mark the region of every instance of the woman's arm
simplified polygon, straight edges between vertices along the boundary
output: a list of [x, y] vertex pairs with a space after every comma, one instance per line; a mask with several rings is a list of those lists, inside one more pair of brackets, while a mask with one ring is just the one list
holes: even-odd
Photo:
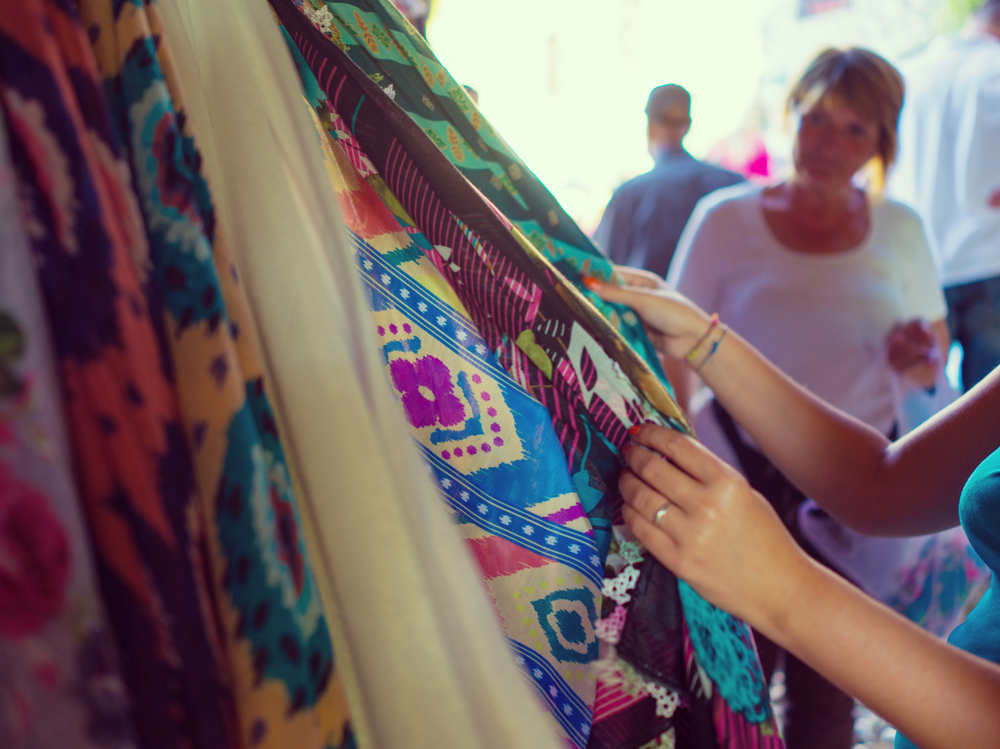
[[[1000, 733], [1000, 667], [950, 646], [862, 593], [837, 575], [805, 556], [788, 534], [768, 503], [735, 471], [691, 439], [671, 430], [649, 425], [639, 430], [625, 456], [629, 468], [621, 479], [625, 521], [649, 551], [714, 604], [732, 612], [880, 714], [924, 749], [995, 747]], [[665, 503], [669, 507], [657, 526], [650, 521]]]
[[[788, 378], [731, 330], [698, 374], [758, 446], [795, 485], [841, 522], [866, 535], [921, 535], [957, 525], [958, 499], [964, 482], [978, 464], [1000, 444], [1000, 378], [995, 372], [968, 394], [892, 446], [880, 433], [825, 403]], [[665, 355], [682, 359], [709, 326], [706, 314], [670, 291], [647, 291], [599, 285], [594, 289], [607, 300], [626, 303], [637, 312]]]

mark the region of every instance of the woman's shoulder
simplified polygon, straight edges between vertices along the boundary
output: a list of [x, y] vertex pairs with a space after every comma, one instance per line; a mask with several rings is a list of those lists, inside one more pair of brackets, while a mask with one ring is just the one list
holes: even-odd
[[872, 203], [872, 213], [878, 217], [889, 229], [906, 229], [923, 231], [923, 222], [915, 210], [907, 204], [886, 196]]
[[694, 211], [693, 216], [703, 221], [721, 221], [735, 228], [753, 216], [755, 211], [759, 210], [761, 186], [750, 183], [740, 183], [713, 191], [699, 200]]

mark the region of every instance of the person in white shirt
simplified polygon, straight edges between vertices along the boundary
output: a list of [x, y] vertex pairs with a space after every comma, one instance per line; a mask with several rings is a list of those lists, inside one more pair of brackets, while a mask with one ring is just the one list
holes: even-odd
[[[699, 203], [680, 240], [666, 283], [701, 307], [714, 312], [779, 367], [818, 396], [891, 436], [895, 428], [894, 379], [910, 379], [920, 387], [933, 387], [942, 371], [948, 336], [944, 321], [947, 311], [921, 222], [912, 209], [857, 188], [851, 180], [873, 160], [880, 177], [893, 162], [896, 145], [896, 126], [903, 99], [903, 80], [892, 65], [868, 50], [855, 49], [824, 51], [811, 63], [788, 97], [788, 109], [794, 124], [794, 176], [772, 187], [736, 186], [713, 193]], [[786, 653], [787, 739], [789, 749], [849, 749], [852, 745], [852, 699], [792, 655]], [[838, 560], [820, 553], [798, 529], [799, 512], [805, 498], [758, 450], [716, 401], [693, 416], [697, 437], [720, 458], [741, 468], [752, 486], [769, 499], [803, 548], [836, 567]], [[757, 634], [758, 646], [766, 672], [773, 670], [778, 648]], [[675, 368], [673, 383], [682, 384]]]
[[900, 156], [890, 184], [890, 195], [914, 206], [925, 222], [950, 310], [948, 320], [951, 335], [963, 345], [962, 381], [966, 391], [1000, 363], [1000, 0], [987, 0], [972, 17], [965, 33], [936, 38], [926, 50], [901, 66], [908, 90], [900, 122]]

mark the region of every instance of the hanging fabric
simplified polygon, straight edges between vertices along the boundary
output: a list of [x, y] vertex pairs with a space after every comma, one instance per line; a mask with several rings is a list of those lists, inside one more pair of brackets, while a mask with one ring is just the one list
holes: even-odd
[[232, 681], [243, 746], [264, 749], [290, 746], [312, 749], [343, 746], [352, 742], [328, 627], [307, 554], [294, 495], [239, 278], [201, 170], [201, 157], [186, 115], [169, 42], [156, 3], [79, 0], [80, 11], [91, 40], [136, 189], [149, 238], [149, 259], [142, 269], [143, 286], [162, 327], [181, 407], [180, 411], [205, 524], [206, 553]]
[[96, 584], [90, 542], [73, 480], [73, 470], [59, 396], [60, 392], [47, 322], [16, 195], [4, 124], [0, 117], [0, 392], [0, 559], [0, 667], [0, 745], [9, 749], [62, 749], [66, 747], [132, 749], [136, 746], [128, 696], [119, 670], [118, 657]]
[[301, 504], [319, 585], [330, 620], [359, 747], [500, 749], [556, 746], [554, 728], [512, 662], [471, 560], [442, 508], [384, 376], [378, 347], [323, 160], [324, 156], [286, 46], [265, 2], [162, 0], [160, 8], [216, 202], [220, 223], [226, 227], [260, 336], [292, 467], [302, 486]]
[[606, 316], [616, 330], [644, 357], [653, 370], [666, 383], [658, 358], [637, 317], [625, 306], [604, 302], [578, 282], [582, 273], [609, 280], [614, 268], [535, 175], [485, 119], [462, 86], [452, 78], [421, 35], [396, 8], [402, 3], [376, 0], [353, 0], [349, 2], [305, 3], [300, 6], [314, 24], [326, 34], [423, 129], [432, 142], [463, 175], [493, 203], [554, 266], [576, 285], [578, 290]]
[[0, 2], [0, 104], [7, 129], [23, 220], [52, 333], [82, 504], [90, 527], [100, 585], [118, 648], [136, 735], [144, 749], [225, 749], [239, 744], [204, 561], [205, 535], [195, 501], [194, 478], [174, 391], [138, 273], [149, 263], [144, 228], [87, 36], [73, 5], [42, 0]]
[[[415, 439], [476, 559], [517, 662], [527, 674], [568, 740], [585, 747], [591, 726], [599, 642], [594, 629], [601, 601], [602, 570], [592, 562], [598, 552], [586, 513], [576, 492], [548, 412], [500, 367], [467, 311], [430, 257], [448, 248], [433, 248], [399, 205], [337, 113], [327, 109], [333, 130], [319, 133], [330, 140], [327, 164], [372, 306], [372, 323], [386, 364], [385, 377], [392, 383]], [[314, 80], [300, 58], [300, 70], [310, 91], [322, 96]]]
[[[343, 122], [388, 188], [387, 203], [398, 199], [402, 211], [427, 237], [425, 252], [465, 307], [502, 368], [549, 410], [581, 498], [598, 495], [588, 515], [595, 530], [610, 522], [620, 468], [619, 453], [630, 425], [646, 420], [684, 429], [683, 417], [654, 373], [519, 231], [458, 173], [421, 126], [394, 103], [406, 83], [384, 77], [376, 83], [347, 57], [355, 35], [371, 52], [392, 48], [404, 59], [405, 34], [384, 21], [398, 17], [390, 7], [379, 5], [379, 12], [363, 12], [354, 4], [334, 4], [317, 9], [282, 0], [270, 2], [314, 78], [305, 82], [307, 92], [317, 87], [326, 98], [316, 115], [330, 120], [331, 131]], [[595, 623], [625, 662], [610, 658], [603, 698], [614, 706], [597, 705], [602, 717], [587, 734], [591, 746], [634, 746], [650, 741], [676, 741], [681, 745], [709, 746], [716, 741], [727, 747], [778, 745], [766, 690], [748, 627], [708, 604], [651, 558], [646, 560], [626, 547], [615, 554], [621, 565], [604, 584], [606, 618]], [[426, 72], [423, 85], [455, 86], [442, 69]], [[353, 24], [331, 8], [350, 10]], [[600, 554], [590, 560], [601, 569]]]

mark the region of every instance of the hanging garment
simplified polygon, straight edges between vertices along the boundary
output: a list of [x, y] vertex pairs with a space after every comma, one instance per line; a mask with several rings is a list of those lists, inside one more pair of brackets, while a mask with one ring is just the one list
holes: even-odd
[[59, 397], [59, 387], [46, 317], [22, 224], [4, 126], [0, 118], [0, 393], [0, 559], [0, 678], [0, 745], [8, 749], [131, 749], [136, 746], [129, 710], [129, 702], [92, 568], [92, 550], [79, 503]]
[[233, 712], [203, 558], [205, 536], [194, 499], [194, 480], [175, 395], [137, 272], [148, 261], [144, 230], [87, 36], [73, 5], [39, 0], [0, 2], [0, 97], [25, 227], [52, 331], [82, 505], [90, 527], [100, 585], [117, 644], [136, 733], [143, 749], [222, 749], [238, 745]]
[[[469, 315], [429, 256], [437, 252], [412, 224], [335, 111], [326, 109], [332, 130], [319, 135], [329, 139], [326, 162], [372, 306], [373, 325], [385, 360], [384, 376], [392, 383], [410, 428], [476, 560], [517, 663], [523, 668], [566, 737], [577, 746], [586, 746], [592, 719], [599, 643], [594, 629], [601, 601], [602, 570], [592, 562], [598, 552], [591, 528], [566, 466], [548, 411], [501, 369]], [[320, 92], [300, 58], [300, 69], [310, 91]], [[395, 215], [380, 195], [400, 212]]]
[[306, 551], [293, 490], [269, 400], [245, 298], [201, 168], [201, 157], [186, 116], [169, 43], [155, 3], [79, 0], [81, 15], [89, 34], [132, 175], [149, 238], [149, 255], [142, 278], [153, 311], [160, 317], [181, 407], [181, 421], [192, 456], [207, 544], [207, 556], [240, 725], [243, 747], [279, 749], [291, 745], [305, 749], [324, 749], [350, 744], [346, 705], [336, 673], [330, 634]]
[[359, 747], [498, 749], [556, 746], [555, 729], [513, 663], [471, 559], [442, 507], [390, 392], [350, 248], [338, 219], [337, 205], [292, 60], [266, 3], [241, 0], [163, 0], [160, 7], [218, 208], [219, 222], [226, 227], [260, 336], [292, 467], [302, 486], [301, 505], [320, 590], [324, 597]]
[[[512, 225], [454, 170], [421, 128], [392, 102], [398, 81], [387, 92], [357, 68], [343, 52], [344, 32], [316, 26], [292, 0], [272, 0], [271, 4], [334, 112], [339, 112], [371, 163], [434, 248], [428, 255], [468, 311], [500, 365], [549, 410], [582, 500], [586, 490], [602, 493], [590, 520], [609, 514], [616, 498], [621, 449], [629, 426], [645, 419], [683, 429], [682, 416], [651, 370]], [[605, 582], [604, 593], [618, 605], [598, 624], [630, 668], [640, 672], [644, 692], [626, 708], [605, 711], [606, 725], [594, 725], [590, 746], [635, 746], [668, 734], [682, 744], [707, 746], [717, 740], [724, 746], [781, 745], [775, 733], [765, 686], [748, 627], [711, 606], [654, 561], [625, 553], [620, 574]], [[354, 12], [354, 20], [368, 27], [366, 45], [392, 44], [393, 35], [379, 27], [379, 17]], [[607, 679], [607, 697], [616, 700], [636, 684], [617, 669]], [[640, 585], [639, 564], [656, 584]]]
[[580, 283], [580, 273], [606, 280], [612, 277], [613, 266], [576, 224], [549, 191], [484, 118], [461, 85], [452, 78], [425, 41], [396, 9], [396, 3], [373, 0], [353, 0], [349, 2], [303, 3], [301, 8], [315, 25], [417, 122], [433, 143], [463, 175], [493, 203], [554, 266], [576, 285], [577, 289], [608, 318], [614, 328], [643, 356], [658, 377], [666, 383], [658, 358], [636, 315], [625, 306], [604, 302]]

